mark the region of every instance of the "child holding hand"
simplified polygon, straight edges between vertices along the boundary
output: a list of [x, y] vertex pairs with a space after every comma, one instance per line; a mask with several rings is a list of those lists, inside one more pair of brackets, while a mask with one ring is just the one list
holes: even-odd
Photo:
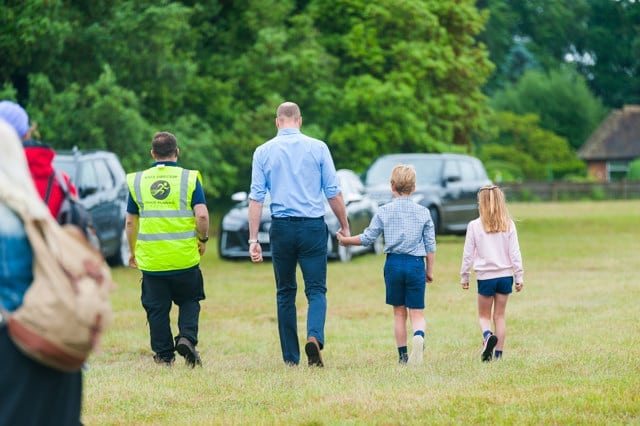
[[[400, 364], [421, 364], [423, 355], [426, 323], [424, 317], [426, 282], [433, 282], [433, 272], [436, 246], [434, 226], [429, 210], [411, 200], [410, 195], [415, 191], [416, 173], [412, 165], [398, 165], [391, 172], [391, 189], [394, 197], [392, 201], [379, 207], [370, 224], [360, 235], [348, 237], [338, 233], [337, 237], [341, 245], [372, 245], [382, 232], [384, 239], [384, 250], [386, 257], [384, 268], [384, 277], [386, 289], [386, 303], [393, 306], [395, 339], [397, 344]], [[410, 318], [413, 334], [411, 356], [407, 352], [407, 318]]]

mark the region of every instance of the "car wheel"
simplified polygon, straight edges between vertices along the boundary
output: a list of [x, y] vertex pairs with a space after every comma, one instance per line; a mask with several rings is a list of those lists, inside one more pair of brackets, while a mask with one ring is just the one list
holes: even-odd
[[380, 235], [375, 241], [373, 244], [373, 251], [376, 255], [380, 255], [384, 253], [384, 240], [382, 235]]
[[440, 221], [438, 209], [434, 206], [430, 206], [429, 209], [430, 214], [433, 222], [435, 235], [440, 233]]
[[339, 246], [338, 249], [338, 256], [340, 261], [343, 262], [347, 262], [351, 260], [352, 256], [352, 254], [351, 247], [347, 246]]

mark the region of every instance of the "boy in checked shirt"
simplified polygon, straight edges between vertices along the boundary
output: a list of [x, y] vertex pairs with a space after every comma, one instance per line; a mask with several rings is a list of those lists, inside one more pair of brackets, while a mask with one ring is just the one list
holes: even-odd
[[[384, 239], [384, 252], [387, 256], [384, 267], [384, 276], [386, 291], [386, 304], [393, 306], [394, 322], [394, 329], [400, 364], [421, 364], [423, 355], [426, 323], [424, 315], [426, 283], [432, 282], [436, 247], [434, 224], [428, 209], [414, 202], [410, 197], [415, 190], [416, 174], [414, 167], [410, 165], [398, 165], [392, 170], [390, 183], [393, 194], [393, 201], [379, 207], [369, 226], [359, 236], [345, 236], [338, 232], [337, 237], [341, 245], [371, 245], [382, 232]], [[410, 319], [413, 330], [411, 356], [407, 351], [407, 319]]]

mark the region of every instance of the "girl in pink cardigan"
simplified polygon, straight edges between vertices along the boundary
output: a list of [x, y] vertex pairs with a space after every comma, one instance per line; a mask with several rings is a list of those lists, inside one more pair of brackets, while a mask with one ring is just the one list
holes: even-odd
[[[506, 306], [514, 281], [516, 291], [520, 292], [523, 287], [523, 266], [515, 224], [509, 214], [502, 190], [496, 185], [482, 187], [478, 193], [479, 218], [468, 223], [460, 273], [462, 288], [468, 291], [471, 266], [475, 271], [478, 287], [478, 318], [483, 337], [482, 362], [492, 361], [494, 348], [496, 360], [502, 357], [506, 333], [506, 320], [505, 316]], [[492, 310], [495, 335], [492, 329], [491, 319]]]

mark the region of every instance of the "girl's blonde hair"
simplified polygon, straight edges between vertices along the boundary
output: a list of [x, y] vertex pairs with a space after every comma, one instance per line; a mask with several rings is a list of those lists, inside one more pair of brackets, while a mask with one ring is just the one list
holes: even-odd
[[511, 218], [507, 208], [504, 194], [498, 186], [494, 185], [488, 185], [481, 188], [478, 192], [478, 202], [480, 218], [485, 232], [490, 233], [505, 232], [509, 230], [511, 223]]
[[390, 182], [396, 192], [400, 194], [411, 194], [414, 190], [416, 179], [416, 175], [415, 168], [411, 165], [400, 164], [395, 166], [391, 174]]

